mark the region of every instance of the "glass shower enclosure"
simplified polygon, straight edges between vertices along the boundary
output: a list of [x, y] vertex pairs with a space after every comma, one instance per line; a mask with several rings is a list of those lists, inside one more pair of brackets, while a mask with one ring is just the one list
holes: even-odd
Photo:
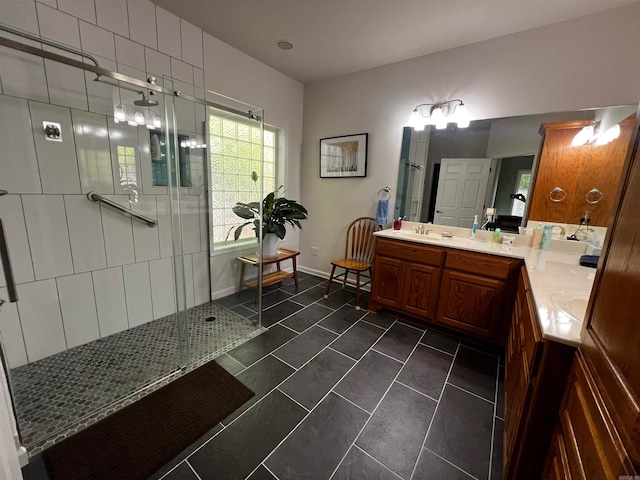
[[60, 50], [51, 41], [47, 50], [0, 31], [1, 54], [20, 62], [43, 58], [86, 86], [74, 104], [62, 105], [8, 93], [7, 84], [0, 96], [0, 115], [10, 129], [0, 157], [10, 178], [0, 179], [0, 187], [8, 192], [0, 197], [0, 214], [6, 239], [1, 250], [10, 254], [0, 277], [0, 298], [18, 301], [4, 304], [0, 313], [0, 337], [22, 444], [33, 455], [260, 332], [261, 305], [235, 312], [211, 297], [225, 283], [237, 288], [234, 272], [222, 264], [233, 260], [234, 251], [215, 257], [212, 253], [211, 155], [208, 121], [211, 108], [251, 120], [262, 133], [261, 118], [251, 118], [249, 111], [237, 111], [204, 99], [204, 91], [170, 78], [149, 79], [148, 72], [107, 64], [103, 66], [85, 54]]

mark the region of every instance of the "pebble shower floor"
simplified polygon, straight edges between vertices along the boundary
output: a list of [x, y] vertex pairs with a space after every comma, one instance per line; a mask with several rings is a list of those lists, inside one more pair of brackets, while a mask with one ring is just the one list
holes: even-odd
[[[23, 442], [32, 456], [37, 453], [136, 399], [129, 397], [132, 393], [178, 369], [178, 342], [174, 314], [66, 351], [12, 370], [11, 375], [18, 420]], [[190, 369], [231, 349], [260, 331], [251, 321], [213, 302], [188, 309], [189, 325], [189, 343], [192, 360]], [[216, 321], [204, 321], [209, 316], [215, 317]]]

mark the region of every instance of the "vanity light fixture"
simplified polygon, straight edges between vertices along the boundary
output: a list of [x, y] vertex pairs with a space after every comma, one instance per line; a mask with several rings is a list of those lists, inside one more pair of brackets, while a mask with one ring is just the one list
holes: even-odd
[[[458, 128], [467, 128], [470, 123], [470, 117], [463, 102], [459, 99], [453, 99], [433, 104], [427, 103], [416, 106], [413, 111], [410, 119], [409, 126], [413, 127], [415, 131], [423, 131], [426, 125], [432, 124], [438, 129], [445, 129], [448, 123], [456, 123]], [[428, 110], [421, 107], [430, 107]]]

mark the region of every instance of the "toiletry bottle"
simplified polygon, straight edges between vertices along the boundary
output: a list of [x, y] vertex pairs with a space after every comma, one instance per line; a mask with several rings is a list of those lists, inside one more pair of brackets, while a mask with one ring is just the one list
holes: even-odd
[[476, 215], [474, 215], [474, 221], [473, 221], [471, 239], [475, 239], [476, 237], [476, 233], [478, 226], [478, 216]]
[[501, 230], [500, 228], [496, 228], [494, 232], [493, 238], [493, 242], [496, 243], [500, 243], [500, 234]]
[[539, 249], [541, 245], [542, 235], [543, 232], [541, 223], [540, 225], [539, 223], [536, 228], [534, 230], [532, 235], [531, 248], [535, 249]]
[[553, 227], [550, 225], [545, 225], [543, 229], [542, 238], [540, 246], [541, 250], [549, 250], [550, 245], [552, 236], [552, 231]]

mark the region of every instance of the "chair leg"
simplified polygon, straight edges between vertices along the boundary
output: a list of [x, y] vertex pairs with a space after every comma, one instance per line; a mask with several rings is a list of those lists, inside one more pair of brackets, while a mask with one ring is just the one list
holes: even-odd
[[356, 271], [356, 305], [355, 309], [360, 311], [360, 270]]
[[328, 279], [327, 285], [325, 291], [324, 298], [326, 299], [328, 296], [332, 282], [334, 275], [336, 267], [336, 265], [333, 265], [332, 268], [329, 280]]

